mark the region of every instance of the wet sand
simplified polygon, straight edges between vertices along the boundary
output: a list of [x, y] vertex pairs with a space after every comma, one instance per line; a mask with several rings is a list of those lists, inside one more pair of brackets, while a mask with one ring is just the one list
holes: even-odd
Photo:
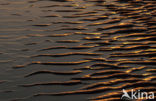
[[0, 72], [0, 101], [88, 101], [121, 101], [122, 89], [126, 89], [129, 93], [131, 89], [146, 91], [151, 91], [156, 92], [156, 37], [156, 21], [154, 16], [156, 15], [156, 1], [152, 0], [74, 0], [6, 0], [0, 0]]

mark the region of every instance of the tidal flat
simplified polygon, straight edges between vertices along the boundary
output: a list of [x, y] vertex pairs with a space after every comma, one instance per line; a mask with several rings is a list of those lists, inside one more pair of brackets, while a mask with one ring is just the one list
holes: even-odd
[[[130, 94], [132, 88], [134, 91], [155, 92], [154, 96], [156, 100], [156, 19], [156, 1], [152, 0], [0, 0], [0, 101], [122, 101], [123, 88]], [[137, 101], [145, 101], [148, 99], [137, 99]]]

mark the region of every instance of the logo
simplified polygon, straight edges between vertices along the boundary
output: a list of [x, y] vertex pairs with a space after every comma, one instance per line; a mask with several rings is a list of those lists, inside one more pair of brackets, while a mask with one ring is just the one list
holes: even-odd
[[154, 92], [141, 92], [141, 90], [134, 91], [132, 88], [131, 92], [128, 93], [124, 88], [123, 90], [123, 94], [121, 98], [121, 99], [129, 101], [129, 100], [142, 99], [154, 99]]

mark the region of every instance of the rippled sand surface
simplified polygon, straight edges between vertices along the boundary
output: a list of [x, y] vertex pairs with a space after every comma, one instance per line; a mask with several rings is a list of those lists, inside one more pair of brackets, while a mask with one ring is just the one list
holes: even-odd
[[122, 89], [126, 89], [129, 93], [131, 89], [146, 91], [151, 91], [156, 92], [156, 22], [156, 1], [152, 0], [0, 0], [0, 72], [0, 101], [88, 101], [121, 101]]

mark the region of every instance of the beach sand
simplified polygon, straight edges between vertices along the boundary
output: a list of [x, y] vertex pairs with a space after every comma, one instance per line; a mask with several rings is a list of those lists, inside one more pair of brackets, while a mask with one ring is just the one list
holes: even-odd
[[156, 57], [156, 30], [155, 21], [156, 1], [152, 0], [0, 0], [0, 101], [88, 101], [121, 101], [121, 97], [123, 93], [122, 90], [126, 89], [129, 93], [131, 89], [137, 90], [156, 92]]

